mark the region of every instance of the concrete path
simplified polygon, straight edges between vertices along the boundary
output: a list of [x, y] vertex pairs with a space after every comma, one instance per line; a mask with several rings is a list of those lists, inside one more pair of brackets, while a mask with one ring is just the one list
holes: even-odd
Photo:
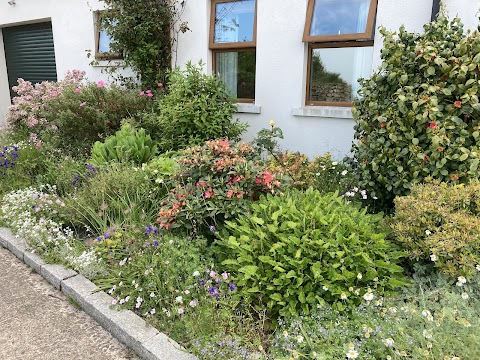
[[7, 250], [0, 246], [0, 360], [135, 360], [139, 359], [132, 352], [114, 338], [84, 312], [74, 307], [63, 294], [55, 289], [42, 278]]

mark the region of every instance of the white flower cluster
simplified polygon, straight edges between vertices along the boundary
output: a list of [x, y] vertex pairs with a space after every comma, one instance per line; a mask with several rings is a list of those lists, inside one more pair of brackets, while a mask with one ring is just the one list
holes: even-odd
[[[73, 245], [75, 241], [73, 231], [69, 228], [62, 228], [62, 225], [48, 218], [43, 217], [37, 218], [37, 205], [40, 203], [45, 206], [42, 210], [48, 213], [51, 209], [50, 206], [54, 203], [64, 207], [64, 203], [54, 196], [31, 187], [25, 189], [14, 191], [8, 194], [3, 197], [3, 203], [0, 209], [2, 215], [1, 218], [5, 223], [17, 236], [25, 239], [29, 250], [43, 254], [50, 253], [54, 253], [59, 255], [66, 260], [69, 265], [77, 271], [88, 277], [94, 276], [105, 272], [104, 267], [100, 262], [93, 250], [86, 250], [80, 253]], [[53, 215], [57, 214], [52, 211]]]

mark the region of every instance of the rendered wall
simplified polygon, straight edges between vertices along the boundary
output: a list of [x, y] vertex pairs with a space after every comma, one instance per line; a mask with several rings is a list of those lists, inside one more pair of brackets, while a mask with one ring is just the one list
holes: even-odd
[[[352, 140], [354, 122], [349, 108], [303, 106], [305, 101], [307, 46], [302, 42], [307, 0], [257, 0], [257, 53], [256, 76], [256, 106], [243, 106], [237, 117], [251, 125], [245, 139], [249, 140], [273, 118], [284, 131], [285, 138], [281, 146], [292, 151], [300, 151], [312, 156], [329, 151], [338, 159], [349, 153]], [[102, 9], [102, 1], [95, 0], [16, 0], [16, 5], [8, 5], [7, 0], [0, 0], [0, 28], [51, 19], [54, 38], [58, 77], [62, 78], [68, 69], [85, 69], [90, 80], [108, 80], [107, 76], [101, 73], [101, 67], [90, 67], [85, 50], [94, 50], [94, 23], [92, 10]], [[210, 11], [210, 0], [186, 0], [182, 21], [187, 21], [191, 31], [179, 35], [177, 52], [174, 56], [174, 64], [182, 66], [189, 60], [196, 62], [201, 59], [206, 63], [205, 70], [211, 74], [212, 68], [211, 52], [208, 48]], [[421, 32], [424, 24], [431, 19], [432, 0], [378, 0], [377, 24], [393, 30], [404, 24], [408, 30]], [[469, 28], [476, 28], [478, 23], [477, 13], [480, 8], [480, 0], [442, 0], [451, 16], [459, 15]], [[3, 46], [0, 46], [0, 124], [9, 103], [8, 86]], [[372, 68], [376, 69], [380, 63], [381, 38], [378, 32], [376, 34]]]
[[[103, 8], [102, 2], [97, 0], [16, 0], [16, 5], [9, 5], [7, 0], [1, 0], [0, 5], [0, 28], [45, 21], [51, 21], [54, 41], [57, 72], [58, 79], [63, 78], [67, 70], [78, 69], [86, 71], [87, 78], [93, 81], [108, 80], [108, 76], [101, 73], [102, 66], [90, 66], [91, 58], [87, 59], [87, 50], [91, 50], [94, 55], [95, 43], [94, 20], [93, 11]], [[10, 103], [8, 84], [3, 43], [0, 41], [0, 124], [2, 123], [7, 109]], [[100, 62], [105, 66], [108, 62]]]
[[[257, 0], [257, 53], [256, 76], [256, 98], [254, 111], [261, 109], [261, 113], [239, 113], [238, 118], [251, 124], [246, 140], [251, 139], [259, 129], [267, 127], [271, 118], [283, 129], [285, 138], [281, 147], [295, 151], [300, 151], [312, 156], [330, 151], [338, 160], [349, 153], [354, 133], [353, 129], [354, 123], [350, 110], [344, 108], [305, 106], [307, 46], [302, 41], [306, 12], [307, 0]], [[180, 66], [190, 59], [196, 60], [200, 57], [209, 64], [205, 70], [211, 72], [211, 53], [208, 49], [208, 31], [210, 16], [210, 0], [191, 0], [186, 2], [186, 9], [182, 19], [188, 22], [192, 32], [180, 36], [177, 58], [177, 62]], [[424, 24], [431, 20], [432, 0], [378, 0], [377, 26], [382, 25], [389, 29], [395, 30], [404, 24], [409, 31], [421, 32]], [[474, 15], [480, 7], [480, 0], [443, 0], [451, 15], [459, 14], [470, 27], [476, 27], [478, 20]], [[373, 70], [380, 66], [381, 35], [377, 31], [375, 39]]]

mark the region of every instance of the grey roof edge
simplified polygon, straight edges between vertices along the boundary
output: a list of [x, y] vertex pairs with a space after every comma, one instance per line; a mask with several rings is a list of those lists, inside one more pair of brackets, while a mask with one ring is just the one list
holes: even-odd
[[72, 270], [59, 265], [46, 264], [40, 257], [25, 250], [26, 241], [13, 235], [9, 228], [0, 228], [0, 245], [7, 249], [42, 276], [55, 287], [78, 304], [86, 313], [94, 319], [107, 331], [118, 340], [130, 348], [141, 358], [147, 360], [197, 360], [195, 356], [185, 351], [173, 340], [149, 325], [141, 318], [130, 310], [117, 310], [111, 308], [113, 298], [97, 288], [95, 284]]

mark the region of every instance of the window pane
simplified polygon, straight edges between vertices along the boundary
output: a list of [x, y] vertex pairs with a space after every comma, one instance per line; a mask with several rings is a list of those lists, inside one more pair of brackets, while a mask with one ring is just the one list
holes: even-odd
[[347, 47], [343, 48], [328, 48], [312, 49], [311, 60], [311, 70], [309, 94], [308, 101], [335, 102], [352, 102], [359, 88], [358, 79], [362, 77], [366, 78], [370, 76], [372, 72], [372, 67], [373, 47]]
[[316, 0], [314, 6], [310, 31], [311, 36], [339, 35], [348, 34], [362, 33], [366, 32], [366, 27], [370, 6], [371, 0]]
[[241, 99], [255, 99], [255, 67], [256, 55], [255, 51], [243, 51], [241, 52], [219, 52], [215, 53], [215, 71], [225, 83], [231, 92], [231, 96]]
[[105, 31], [100, 31], [99, 35], [98, 52], [101, 53], [107, 53], [111, 51], [110, 46], [111, 39], [110, 38]]
[[255, 10], [255, 0], [245, 0], [241, 1], [235, 1], [216, 4], [215, 17], [214, 42], [219, 43], [244, 42], [249, 42], [253, 41], [254, 18]]

